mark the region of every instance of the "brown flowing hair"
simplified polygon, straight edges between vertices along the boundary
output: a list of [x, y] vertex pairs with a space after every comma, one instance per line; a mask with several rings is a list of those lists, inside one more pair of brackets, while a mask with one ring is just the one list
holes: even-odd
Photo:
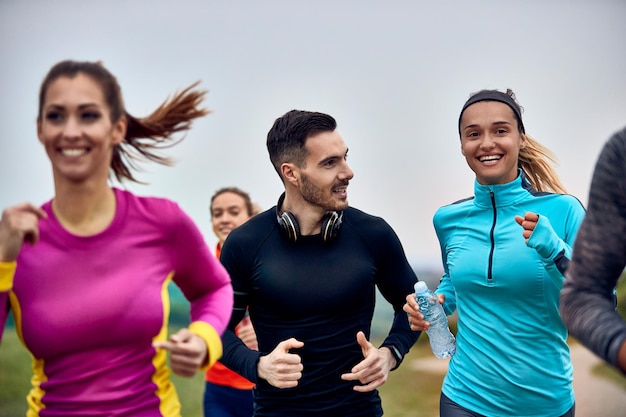
[[99, 62], [83, 62], [67, 60], [56, 64], [51, 68], [41, 84], [39, 96], [38, 121], [42, 122], [42, 112], [48, 87], [52, 82], [61, 77], [73, 78], [79, 74], [84, 74], [99, 84], [103, 92], [106, 102], [110, 109], [110, 118], [114, 124], [122, 117], [127, 118], [127, 128], [124, 140], [114, 147], [110, 168], [113, 174], [119, 182], [126, 180], [141, 183], [133, 175], [132, 170], [137, 170], [137, 161], [152, 161], [165, 165], [173, 165], [172, 159], [158, 154], [159, 149], [171, 147], [181, 141], [185, 137], [173, 138], [175, 133], [188, 131], [194, 119], [207, 115], [209, 110], [199, 107], [208, 91], [196, 89], [198, 81], [167, 99], [153, 112], [149, 116], [142, 118], [134, 117], [125, 110], [121, 90], [116, 78]]

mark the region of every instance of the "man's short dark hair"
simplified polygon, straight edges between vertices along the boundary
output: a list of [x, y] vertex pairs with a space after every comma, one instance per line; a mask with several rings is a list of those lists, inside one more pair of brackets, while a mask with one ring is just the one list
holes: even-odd
[[302, 166], [307, 155], [305, 145], [307, 138], [323, 132], [331, 132], [335, 130], [337, 126], [335, 119], [331, 116], [323, 113], [298, 110], [291, 110], [280, 117], [275, 121], [267, 136], [267, 147], [271, 161], [275, 169], [283, 181], [280, 169], [281, 164], [288, 162], [294, 163], [298, 166]]

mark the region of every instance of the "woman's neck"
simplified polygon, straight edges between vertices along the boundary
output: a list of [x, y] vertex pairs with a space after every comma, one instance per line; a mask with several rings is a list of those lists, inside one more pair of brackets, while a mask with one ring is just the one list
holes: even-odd
[[96, 187], [85, 184], [67, 184], [60, 186], [55, 186], [55, 196], [52, 202], [52, 209], [56, 217], [62, 226], [71, 233], [81, 236], [87, 236], [96, 234], [107, 228], [114, 218], [116, 209], [116, 200], [114, 191], [106, 184]]

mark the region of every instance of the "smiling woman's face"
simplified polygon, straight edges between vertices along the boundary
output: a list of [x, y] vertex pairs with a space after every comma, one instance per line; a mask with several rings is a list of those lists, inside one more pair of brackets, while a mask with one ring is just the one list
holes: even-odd
[[250, 218], [252, 214], [248, 210], [245, 199], [241, 196], [232, 192], [223, 192], [215, 197], [211, 205], [211, 215], [213, 231], [218, 238], [220, 245], [223, 245], [226, 238], [231, 231], [242, 224]]
[[123, 118], [114, 123], [111, 121], [110, 110], [106, 102], [100, 85], [90, 77], [80, 73], [74, 77], [60, 77], [50, 83], [47, 89], [42, 109], [42, 118], [37, 122], [38, 137], [45, 149], [51, 162], [56, 182], [63, 179], [75, 182], [79, 182], [95, 178], [106, 181], [109, 175], [113, 147], [123, 140], [126, 124]]
[[518, 165], [519, 151], [525, 144], [526, 138], [519, 132], [517, 120], [512, 109], [504, 103], [493, 101], [480, 101], [466, 108], [461, 119], [461, 150], [466, 159], [468, 165], [475, 174], [478, 182], [483, 185], [502, 184], [513, 181], [518, 175]]

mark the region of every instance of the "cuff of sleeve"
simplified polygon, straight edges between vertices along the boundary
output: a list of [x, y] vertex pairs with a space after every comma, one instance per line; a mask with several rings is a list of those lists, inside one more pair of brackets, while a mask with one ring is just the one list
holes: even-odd
[[552, 261], [564, 248], [564, 244], [553, 229], [549, 220], [546, 216], [540, 215], [538, 222], [528, 241], [528, 246], [536, 249], [540, 256], [547, 260]]
[[207, 359], [200, 369], [200, 370], [205, 371], [221, 358], [223, 351], [222, 342], [220, 337], [215, 328], [206, 322], [197, 321], [191, 323], [189, 326], [189, 330], [200, 337], [205, 341], [207, 348]]
[[404, 357], [397, 348], [396, 346], [392, 345], [383, 345], [380, 347], [384, 347], [388, 348], [394, 357], [396, 361], [396, 362], [395, 366], [390, 370], [392, 371], [398, 368], [400, 365]]
[[13, 280], [17, 264], [14, 260], [13, 262], [0, 262], [0, 292], [5, 292], [10, 290], [13, 286]]

